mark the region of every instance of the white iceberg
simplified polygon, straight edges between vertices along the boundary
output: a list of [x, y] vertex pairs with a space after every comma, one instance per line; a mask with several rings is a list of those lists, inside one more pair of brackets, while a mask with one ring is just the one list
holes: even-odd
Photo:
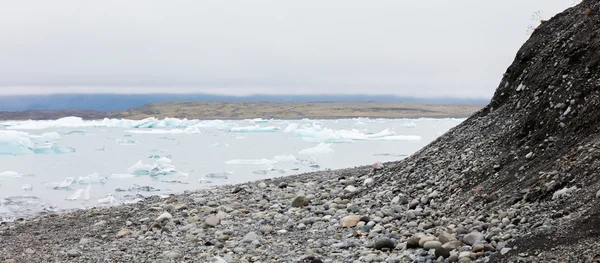
[[184, 173], [179, 173], [175, 168], [170, 159], [165, 157], [161, 157], [161, 158], [157, 160], [152, 164], [144, 164], [141, 160], [132, 166], [128, 168], [127, 173], [135, 175], [148, 175], [153, 176], [168, 175], [177, 174], [181, 176], [188, 176]]
[[0, 178], [19, 178], [23, 176], [24, 175], [14, 171], [6, 171], [1, 173], [0, 174]]
[[335, 150], [331, 148], [331, 144], [325, 143], [319, 143], [317, 146], [301, 150], [299, 153], [301, 154], [308, 155], [324, 155], [333, 153]]
[[263, 132], [274, 132], [278, 130], [280, 128], [273, 126], [262, 127], [258, 125], [254, 126], [240, 127], [234, 127], [229, 130], [231, 132], [244, 133]]
[[[8, 130], [0, 130], [0, 155], [5, 154], [15, 155], [28, 154], [62, 153], [73, 152], [74, 148], [64, 147], [57, 147], [52, 142], [61, 138], [59, 134], [55, 132], [44, 133], [40, 135], [33, 135], [28, 133]], [[46, 145], [39, 146], [39, 142]]]
[[99, 175], [98, 173], [94, 173], [86, 176], [79, 176], [77, 180], [78, 183], [81, 184], [104, 184], [107, 179], [107, 177]]

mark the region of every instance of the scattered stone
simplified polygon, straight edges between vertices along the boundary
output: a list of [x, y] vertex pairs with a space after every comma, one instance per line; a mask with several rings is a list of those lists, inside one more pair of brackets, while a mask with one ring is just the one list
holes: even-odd
[[384, 168], [384, 165], [380, 162], [376, 162], [372, 164], [373, 169], [376, 170], [380, 170]]
[[131, 230], [124, 228], [122, 229], [117, 233], [115, 237], [118, 238], [120, 238], [131, 233]]
[[72, 257], [79, 257], [81, 254], [81, 252], [75, 249], [71, 249], [66, 252], [67, 256]]
[[432, 240], [433, 241], [428, 241], [423, 244], [423, 248], [428, 250], [431, 249], [435, 249], [440, 248], [442, 247], [442, 243], [438, 241]]
[[309, 201], [303, 196], [298, 196], [294, 198], [291, 204], [292, 207], [303, 207], [308, 205]]
[[253, 232], [250, 232], [246, 234], [243, 239], [242, 242], [247, 243], [252, 243], [254, 241], [260, 241], [260, 237], [257, 233]]
[[31, 255], [35, 254], [35, 250], [31, 249], [32, 248], [27, 248], [25, 251], [26, 254]]
[[485, 239], [485, 235], [479, 232], [473, 232], [468, 234], [463, 237], [463, 243], [467, 244], [468, 245], [472, 245], [476, 243], [477, 241], [481, 241]]
[[376, 250], [380, 250], [387, 249], [392, 250], [394, 249], [396, 245], [395, 246], [394, 242], [389, 239], [385, 238], [381, 238], [383, 239], [379, 239], [374, 243], [374, 247]]
[[341, 226], [344, 227], [348, 228], [355, 227], [361, 219], [362, 218], [358, 215], [350, 215], [345, 217], [340, 220]]
[[205, 223], [207, 226], [214, 227], [218, 226], [220, 224], [221, 220], [219, 217], [215, 216], [209, 216], [209, 217], [205, 219]]
[[160, 215], [160, 216], [155, 219], [155, 221], [160, 222], [167, 221], [165, 220], [170, 220], [172, 219], [172, 215], [170, 213], [166, 212], [165, 212]]
[[419, 245], [420, 237], [414, 236], [407, 240], [406, 247], [409, 248], [417, 248], [421, 247]]
[[262, 225], [259, 229], [260, 232], [264, 234], [267, 234], [273, 232], [273, 227], [265, 225]]
[[166, 252], [165, 252], [164, 256], [169, 259], [177, 259], [182, 257], [182, 254], [180, 252], [176, 251], [168, 251]]
[[441, 257], [445, 258], [449, 258], [451, 256], [450, 252], [451, 251], [447, 249], [442, 247], [439, 247], [435, 248], [435, 257], [437, 258]]

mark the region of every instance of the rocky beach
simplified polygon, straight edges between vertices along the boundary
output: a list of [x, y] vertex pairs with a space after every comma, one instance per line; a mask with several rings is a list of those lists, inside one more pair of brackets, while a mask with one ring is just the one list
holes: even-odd
[[599, 241], [600, 201], [600, 125], [600, 2], [587, 0], [542, 23], [518, 52], [503, 77], [490, 104], [424, 148], [402, 161], [330, 171], [317, 172], [219, 187], [163, 197], [147, 197], [134, 204], [95, 208], [59, 214], [50, 214], [0, 225], [0, 259], [6, 263], [25, 262], [301, 262], [309, 263], [332, 262], [600, 262]]

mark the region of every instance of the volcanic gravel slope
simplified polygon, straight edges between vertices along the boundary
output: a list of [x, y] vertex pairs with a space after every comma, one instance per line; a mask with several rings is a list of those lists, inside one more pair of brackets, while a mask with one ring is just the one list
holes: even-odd
[[489, 105], [409, 158], [399, 162], [292, 176], [176, 195], [167, 198], [149, 197], [138, 203], [110, 208], [99, 208], [8, 223], [0, 226], [0, 258], [8, 262], [328, 262], [587, 262], [600, 260], [599, 199], [600, 143], [598, 133], [600, 117], [600, 2], [584, 1], [539, 26], [519, 51], [504, 76]]

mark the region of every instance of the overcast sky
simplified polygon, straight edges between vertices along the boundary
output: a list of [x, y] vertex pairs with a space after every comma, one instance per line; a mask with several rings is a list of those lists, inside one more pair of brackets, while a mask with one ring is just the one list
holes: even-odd
[[131, 93], [160, 92], [194, 92], [232, 94], [268, 93], [273, 94], [342, 93], [386, 94], [426, 97], [446, 96], [478, 98], [491, 97], [506, 69], [512, 61], [517, 50], [529, 36], [528, 26], [540, 24], [531, 18], [538, 9], [546, 19], [572, 5], [574, 0], [509, 0], [497, 1], [475, 0], [375, 0], [308, 0], [294, 1], [272, 0], [207, 0], [203, 1], [103, 0], [87, 1], [75, 0], [27, 1], [0, 0], [0, 94], [62, 93], [67, 92], [108, 92]]

